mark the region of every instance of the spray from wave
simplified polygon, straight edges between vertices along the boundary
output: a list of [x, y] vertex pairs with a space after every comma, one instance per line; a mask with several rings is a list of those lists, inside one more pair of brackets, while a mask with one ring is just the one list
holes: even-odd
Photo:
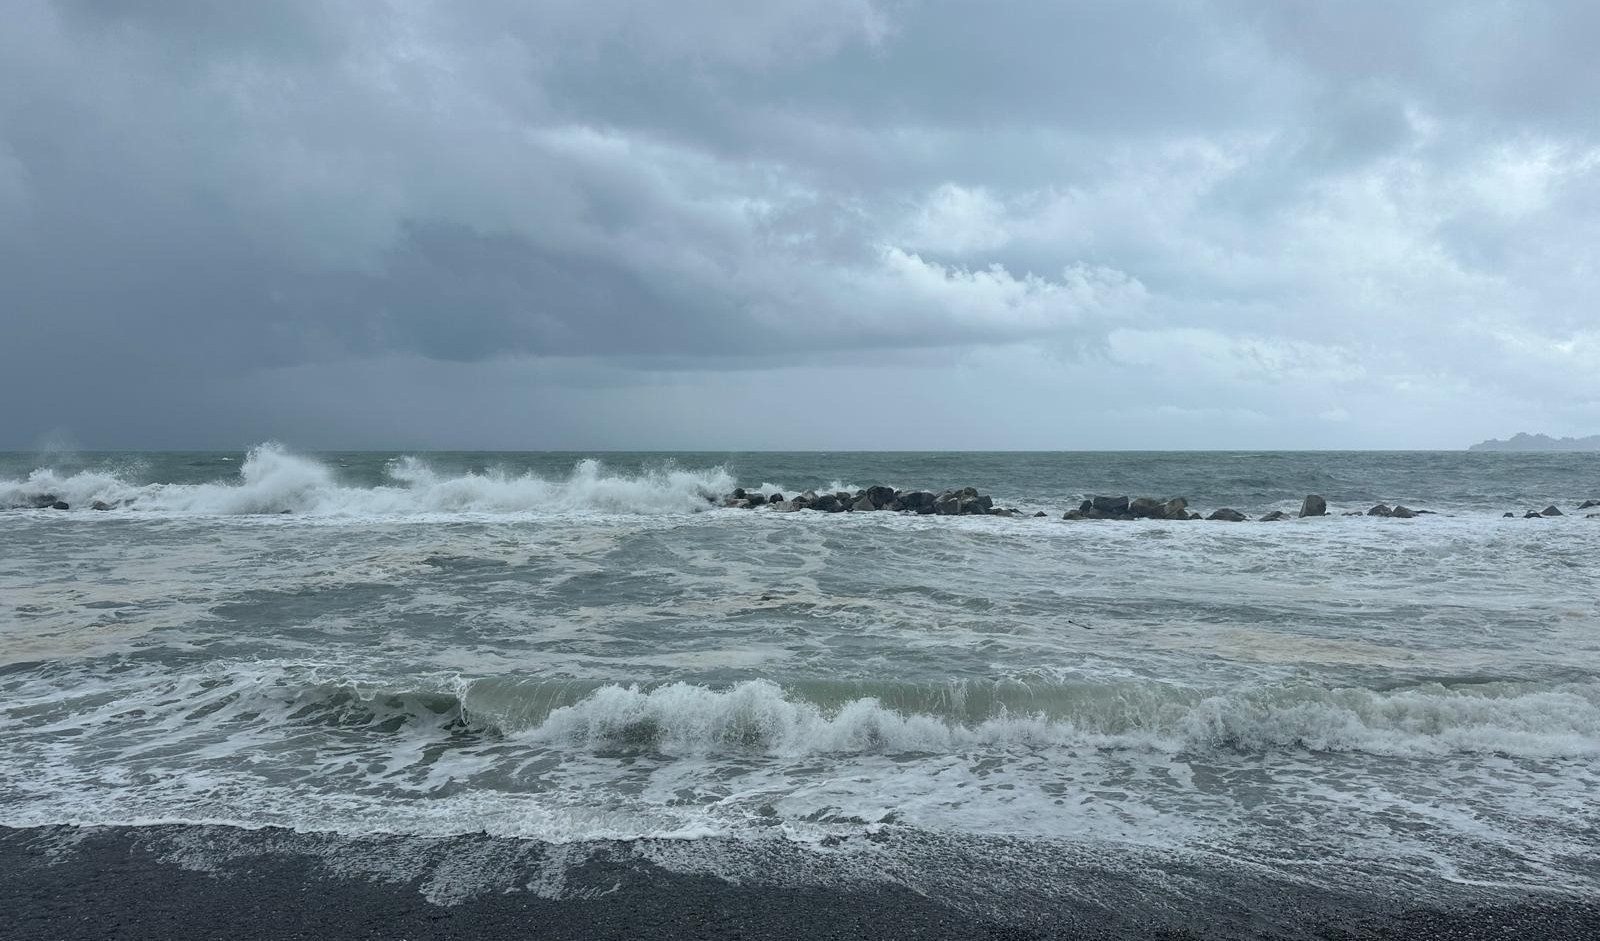
[[278, 514], [377, 516], [441, 513], [683, 513], [708, 509], [711, 499], [734, 488], [733, 477], [723, 468], [696, 470], [662, 467], [631, 474], [610, 473], [599, 460], [581, 460], [567, 477], [560, 479], [492, 471], [444, 477], [416, 457], [399, 458], [388, 467], [389, 484], [373, 487], [352, 486], [340, 481], [333, 469], [313, 458], [292, 453], [279, 444], [269, 443], [250, 449], [236, 479], [197, 484], [135, 483], [122, 473], [97, 470], [62, 475], [50, 468], [37, 469], [22, 480], [0, 480], [0, 507], [37, 505], [45, 495], [85, 510], [98, 502], [118, 510], [223, 515]]

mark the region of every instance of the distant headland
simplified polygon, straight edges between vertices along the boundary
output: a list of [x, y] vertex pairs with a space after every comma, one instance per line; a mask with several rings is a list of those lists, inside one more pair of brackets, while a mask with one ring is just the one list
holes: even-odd
[[1471, 445], [1468, 450], [1475, 451], [1600, 451], [1600, 435], [1593, 435], [1585, 437], [1567, 437], [1555, 438], [1542, 434], [1530, 434], [1521, 432], [1506, 440], [1492, 439]]

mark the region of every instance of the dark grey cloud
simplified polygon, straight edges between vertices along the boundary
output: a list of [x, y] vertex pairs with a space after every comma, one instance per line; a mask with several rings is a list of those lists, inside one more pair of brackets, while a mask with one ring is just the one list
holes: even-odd
[[[0, 341], [0, 447], [63, 431], [87, 445], [233, 445], [272, 435], [311, 445], [717, 447], [1451, 446], [1518, 428], [1588, 434], [1600, 425], [1600, 333], [1591, 245], [1600, 244], [1600, 66], [1584, 44], [1600, 31], [1600, 13], [1589, 3], [1005, 2], [978, 7], [942, 0], [776, 0], [766, 4], [411, 0], [242, 4], [18, 0], [0, 37]], [[895, 406], [898, 430], [705, 420], [723, 407], [801, 410], [854, 398]]]

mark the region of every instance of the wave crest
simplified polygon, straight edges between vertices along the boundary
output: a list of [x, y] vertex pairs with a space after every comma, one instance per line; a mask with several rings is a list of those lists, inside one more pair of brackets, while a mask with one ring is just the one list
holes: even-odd
[[28, 506], [35, 498], [48, 494], [68, 502], [75, 509], [85, 509], [100, 501], [122, 510], [216, 515], [293, 514], [375, 516], [445, 513], [678, 513], [705, 510], [713, 497], [731, 491], [735, 481], [723, 467], [696, 470], [662, 467], [631, 474], [613, 473], [594, 459], [579, 461], [565, 479], [492, 471], [451, 476], [438, 474], [419, 458], [405, 457], [392, 462], [386, 470], [392, 484], [366, 488], [342, 483], [332, 469], [313, 458], [292, 453], [280, 445], [269, 443], [252, 448], [240, 467], [238, 480], [193, 484], [138, 484], [115, 472], [95, 470], [63, 475], [49, 468], [35, 470], [22, 480], [0, 480], [0, 506]]

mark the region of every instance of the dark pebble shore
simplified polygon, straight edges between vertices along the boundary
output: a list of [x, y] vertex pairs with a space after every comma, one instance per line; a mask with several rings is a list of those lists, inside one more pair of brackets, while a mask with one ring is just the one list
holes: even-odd
[[[840, 879], [821, 888], [755, 884], [672, 872], [640, 860], [625, 843], [586, 845], [567, 871], [555, 899], [530, 890], [520, 867], [535, 881], [546, 844], [478, 836], [446, 838], [352, 837], [218, 827], [0, 828], [0, 935], [10, 941], [141, 939], [247, 941], [286, 939], [459, 939], [898, 938], [945, 939], [1103, 938], [1548, 939], [1600, 939], [1600, 900], [1556, 896], [1484, 897], [1426, 904], [1328, 889], [1187, 863], [1123, 867], [1039, 859], [1055, 871], [1028, 873], [1071, 889], [1048, 899], [1023, 891], [963, 905], [895, 883]], [[426, 867], [450, 868], [457, 884], [482, 874], [496, 885], [454, 900], [431, 899], [416, 868], [406, 877], [378, 877], [347, 865], [353, 854], [403, 862], [426, 856]], [[976, 856], [951, 861], [970, 868]]]

